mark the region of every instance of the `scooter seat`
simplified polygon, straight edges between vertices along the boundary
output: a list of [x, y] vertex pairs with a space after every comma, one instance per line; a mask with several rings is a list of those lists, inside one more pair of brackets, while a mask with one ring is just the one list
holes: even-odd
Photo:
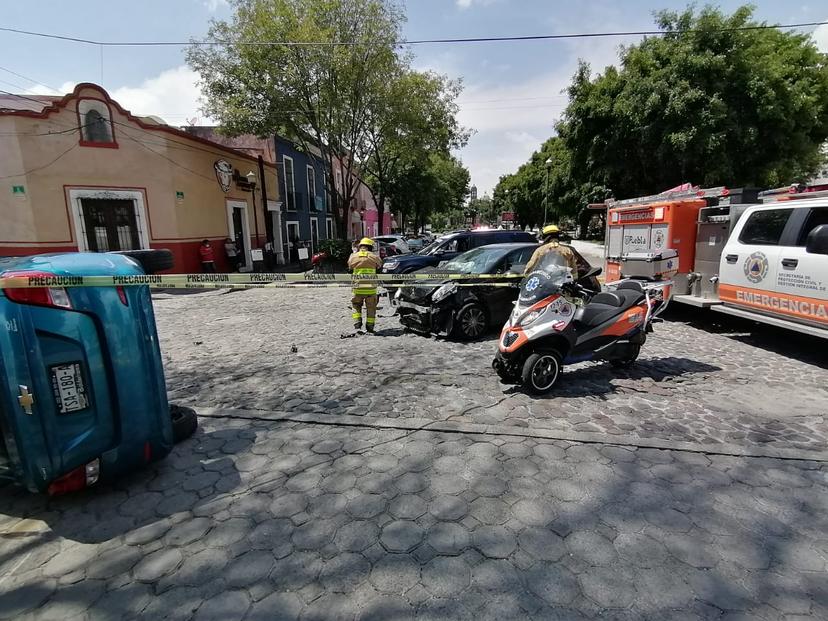
[[643, 291], [629, 290], [621, 290], [614, 292], [623, 299], [622, 308], [628, 308], [635, 304], [636, 304], [645, 299], [645, 295]]
[[602, 292], [593, 297], [591, 302], [577, 312], [575, 318], [581, 325], [588, 327], [597, 326], [620, 314], [640, 302], [645, 297], [643, 292], [630, 290], [623, 290], [611, 292]]
[[605, 291], [607, 292], [601, 292], [597, 294], [592, 298], [591, 303], [607, 305], [608, 306], [621, 307], [625, 301], [622, 296], [615, 292]]
[[622, 311], [618, 306], [603, 304], [594, 302], [590, 302], [589, 304], [576, 312], [575, 319], [578, 323], [586, 327], [596, 326], [601, 324], [615, 316], [619, 315]]

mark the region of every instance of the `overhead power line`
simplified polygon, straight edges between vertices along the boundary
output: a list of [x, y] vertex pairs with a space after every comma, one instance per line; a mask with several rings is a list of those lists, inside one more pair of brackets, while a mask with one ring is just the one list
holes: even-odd
[[33, 79], [9, 69], [5, 67], [0, 66], [0, 70], [33, 83], [44, 87], [56, 92], [60, 92], [53, 87]]
[[[774, 25], [764, 24], [715, 29], [654, 30], [591, 32], [534, 35], [455, 38], [416, 39], [396, 41], [393, 45], [457, 44], [470, 43], [535, 41], [638, 36], [663, 36], [673, 34], [688, 34], [698, 32], [734, 32], [776, 29], [801, 28], [827, 25], [828, 21], [818, 21]], [[194, 46], [212, 46], [231, 45], [254, 46], [320, 46], [324, 47], [343, 46], [370, 45], [373, 41], [263, 41], [259, 40], [239, 41], [199, 40], [195, 39], [187, 41], [102, 41], [78, 37], [31, 31], [7, 27], [0, 27], [0, 31], [23, 35], [104, 47]]]

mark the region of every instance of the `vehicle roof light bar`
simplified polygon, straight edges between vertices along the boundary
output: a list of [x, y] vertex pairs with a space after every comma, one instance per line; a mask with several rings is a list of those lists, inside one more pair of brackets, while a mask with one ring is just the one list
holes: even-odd
[[761, 193], [759, 196], [760, 201], [764, 204], [779, 202], [783, 202], [795, 200], [802, 200], [828, 197], [828, 190], [818, 190], [814, 191], [790, 192], [786, 193], [770, 194]]

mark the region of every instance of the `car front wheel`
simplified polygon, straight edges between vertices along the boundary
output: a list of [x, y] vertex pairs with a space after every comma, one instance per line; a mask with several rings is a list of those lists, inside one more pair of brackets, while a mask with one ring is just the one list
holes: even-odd
[[460, 309], [457, 314], [454, 321], [454, 330], [456, 335], [465, 340], [474, 340], [481, 337], [487, 331], [488, 323], [484, 309], [479, 304], [473, 303], [465, 306]]

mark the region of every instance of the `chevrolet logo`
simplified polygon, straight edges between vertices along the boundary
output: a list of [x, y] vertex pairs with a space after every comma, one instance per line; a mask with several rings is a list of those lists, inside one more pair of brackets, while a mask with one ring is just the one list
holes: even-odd
[[19, 385], [20, 396], [18, 396], [18, 403], [23, 409], [26, 414], [31, 415], [33, 414], [32, 407], [34, 403], [34, 398], [29, 392], [27, 386], [23, 385]]

